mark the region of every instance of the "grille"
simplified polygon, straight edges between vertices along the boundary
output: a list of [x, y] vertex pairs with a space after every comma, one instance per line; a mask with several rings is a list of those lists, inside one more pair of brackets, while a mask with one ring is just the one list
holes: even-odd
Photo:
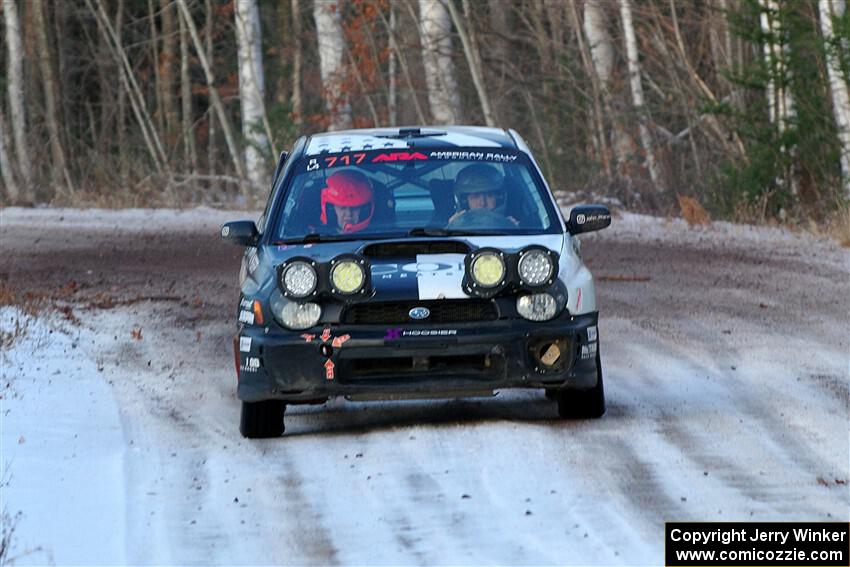
[[[365, 303], [352, 305], [345, 309], [341, 318], [341, 323], [352, 324], [388, 324], [411, 323], [436, 323], [469, 322], [494, 320], [499, 317], [494, 303], [489, 300], [470, 299], [468, 300], [450, 300], [403, 302], [387, 302]], [[409, 317], [409, 311], [415, 307], [427, 307], [431, 312], [429, 318], [422, 320], [414, 320]]]

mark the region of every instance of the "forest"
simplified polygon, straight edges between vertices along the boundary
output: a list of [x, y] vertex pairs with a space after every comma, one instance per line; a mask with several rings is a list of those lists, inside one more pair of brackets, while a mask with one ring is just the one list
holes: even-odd
[[850, 198], [850, 18], [841, 0], [2, 0], [0, 139], [1, 205], [128, 207], [211, 205], [255, 207], [266, 199], [276, 158], [302, 135], [320, 131], [379, 126], [469, 124], [518, 129], [533, 149], [553, 191], [573, 194], [578, 199], [601, 199], [634, 210], [676, 215], [682, 198], [690, 198], [714, 217], [750, 222], [813, 223], [847, 215]]

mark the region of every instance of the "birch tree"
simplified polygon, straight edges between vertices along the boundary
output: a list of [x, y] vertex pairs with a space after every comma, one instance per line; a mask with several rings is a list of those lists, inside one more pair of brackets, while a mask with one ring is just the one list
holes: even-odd
[[322, 78], [325, 107], [330, 119], [329, 130], [341, 130], [352, 127], [352, 113], [348, 95], [344, 92], [345, 74], [344, 60], [345, 40], [341, 22], [340, 10], [341, 6], [337, 0], [315, 0], [313, 12], [316, 26], [320, 64], [320, 73]]
[[[787, 65], [787, 57], [788, 47], [781, 21], [780, 7], [777, 0], [759, 0], [760, 10], [760, 24], [765, 37], [763, 51], [768, 74], [766, 90], [770, 121], [775, 127], [781, 140], [796, 116], [795, 102], [789, 85], [790, 75]], [[787, 185], [792, 196], [796, 198], [799, 192], [793, 165], [786, 176], [788, 180], [776, 179], [779, 186]], [[794, 148], [788, 148], [783, 140], [780, 144], [780, 152], [787, 160], [794, 161], [795, 153]]]
[[638, 117], [638, 121], [641, 144], [645, 153], [647, 167], [652, 182], [656, 190], [661, 192], [665, 190], [661, 176], [661, 172], [655, 157], [653, 146], [653, 141], [649, 126], [650, 121], [648, 112], [645, 106], [638, 49], [631, 8], [631, 0], [620, 0], [620, 11], [623, 27], [631, 93], [633, 107]]
[[602, 101], [602, 105], [611, 123], [611, 144], [618, 170], [622, 173], [626, 169], [626, 165], [634, 147], [634, 143], [619, 120], [614, 112], [613, 88], [614, 50], [614, 41], [609, 30], [609, 19], [605, 11], [605, 5], [602, 0], [586, 0], [584, 4], [584, 17], [583, 28], [588, 43], [593, 69], [598, 80]]
[[[483, 66], [475, 35], [466, 29], [464, 22], [453, 3], [448, 0], [440, 0], [448, 7], [462, 44], [472, 80], [481, 105], [486, 126], [493, 127], [497, 125], [490, 101], [489, 94], [486, 88], [483, 72]], [[463, 4], [466, 20], [471, 23], [470, 15], [471, 11], [468, 0], [463, 0]]]
[[269, 141], [264, 131], [263, 122], [265, 114], [264, 99], [264, 74], [262, 62], [260, 19], [256, 0], [237, 0], [235, 13], [238, 56], [239, 84], [243, 139], [245, 140], [244, 155], [247, 176], [255, 190], [259, 190], [265, 182], [264, 161], [263, 152], [267, 149]]
[[20, 174], [23, 179], [24, 186], [20, 194], [21, 198], [28, 199], [32, 198], [33, 182], [33, 175], [28, 142], [26, 135], [26, 118], [24, 102], [23, 69], [23, 61], [24, 57], [21, 41], [21, 31], [16, 0], [3, 0], [3, 9], [4, 15], [7, 58], [7, 91], [9, 102], [10, 117], [17, 161]]
[[845, 0], [819, 0], [819, 10], [820, 22], [823, 39], [826, 45], [826, 55], [829, 84], [832, 100], [834, 118], [837, 126], [840, 145], [840, 159], [842, 175], [843, 196], [846, 201], [850, 201], [850, 98], [848, 92], [847, 80], [843, 77], [837, 55], [837, 46], [833, 29], [833, 18], [842, 18], [845, 10]]
[[452, 57], [451, 21], [449, 12], [440, 0], [419, 0], [419, 28], [422, 47], [422, 56], [425, 73], [429, 105], [434, 122], [438, 124], [453, 124], [461, 121], [461, 107], [455, 69]]

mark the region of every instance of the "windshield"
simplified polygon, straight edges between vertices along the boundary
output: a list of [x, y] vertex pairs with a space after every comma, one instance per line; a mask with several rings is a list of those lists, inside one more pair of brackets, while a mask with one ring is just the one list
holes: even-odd
[[456, 150], [411, 148], [407, 151], [392, 149], [330, 154], [302, 158], [295, 166], [276, 224], [273, 241], [288, 241], [306, 238], [349, 239], [389, 237], [404, 235], [423, 236], [478, 234], [536, 234], [560, 232], [557, 213], [527, 157], [518, 152], [493, 148]]

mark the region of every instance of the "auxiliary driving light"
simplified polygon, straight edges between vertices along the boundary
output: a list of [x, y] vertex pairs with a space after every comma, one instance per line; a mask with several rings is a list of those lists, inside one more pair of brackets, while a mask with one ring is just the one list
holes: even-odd
[[303, 299], [308, 297], [316, 291], [318, 280], [316, 269], [312, 261], [304, 260], [292, 260], [283, 267], [280, 273], [280, 278], [281, 288], [285, 296], [297, 299]]
[[478, 255], [472, 260], [471, 265], [472, 269], [471, 273], [473, 282], [479, 286], [486, 288], [492, 288], [500, 284], [504, 281], [506, 270], [504, 261], [499, 253], [491, 252], [486, 252]]
[[344, 295], [351, 295], [365, 291], [367, 281], [365, 260], [352, 257], [348, 258], [336, 259], [331, 262], [330, 275], [330, 282], [333, 293]]
[[518, 272], [521, 284], [527, 287], [538, 287], [551, 284], [553, 279], [555, 264], [550, 251], [541, 247], [529, 247], [519, 253], [518, 268]]

